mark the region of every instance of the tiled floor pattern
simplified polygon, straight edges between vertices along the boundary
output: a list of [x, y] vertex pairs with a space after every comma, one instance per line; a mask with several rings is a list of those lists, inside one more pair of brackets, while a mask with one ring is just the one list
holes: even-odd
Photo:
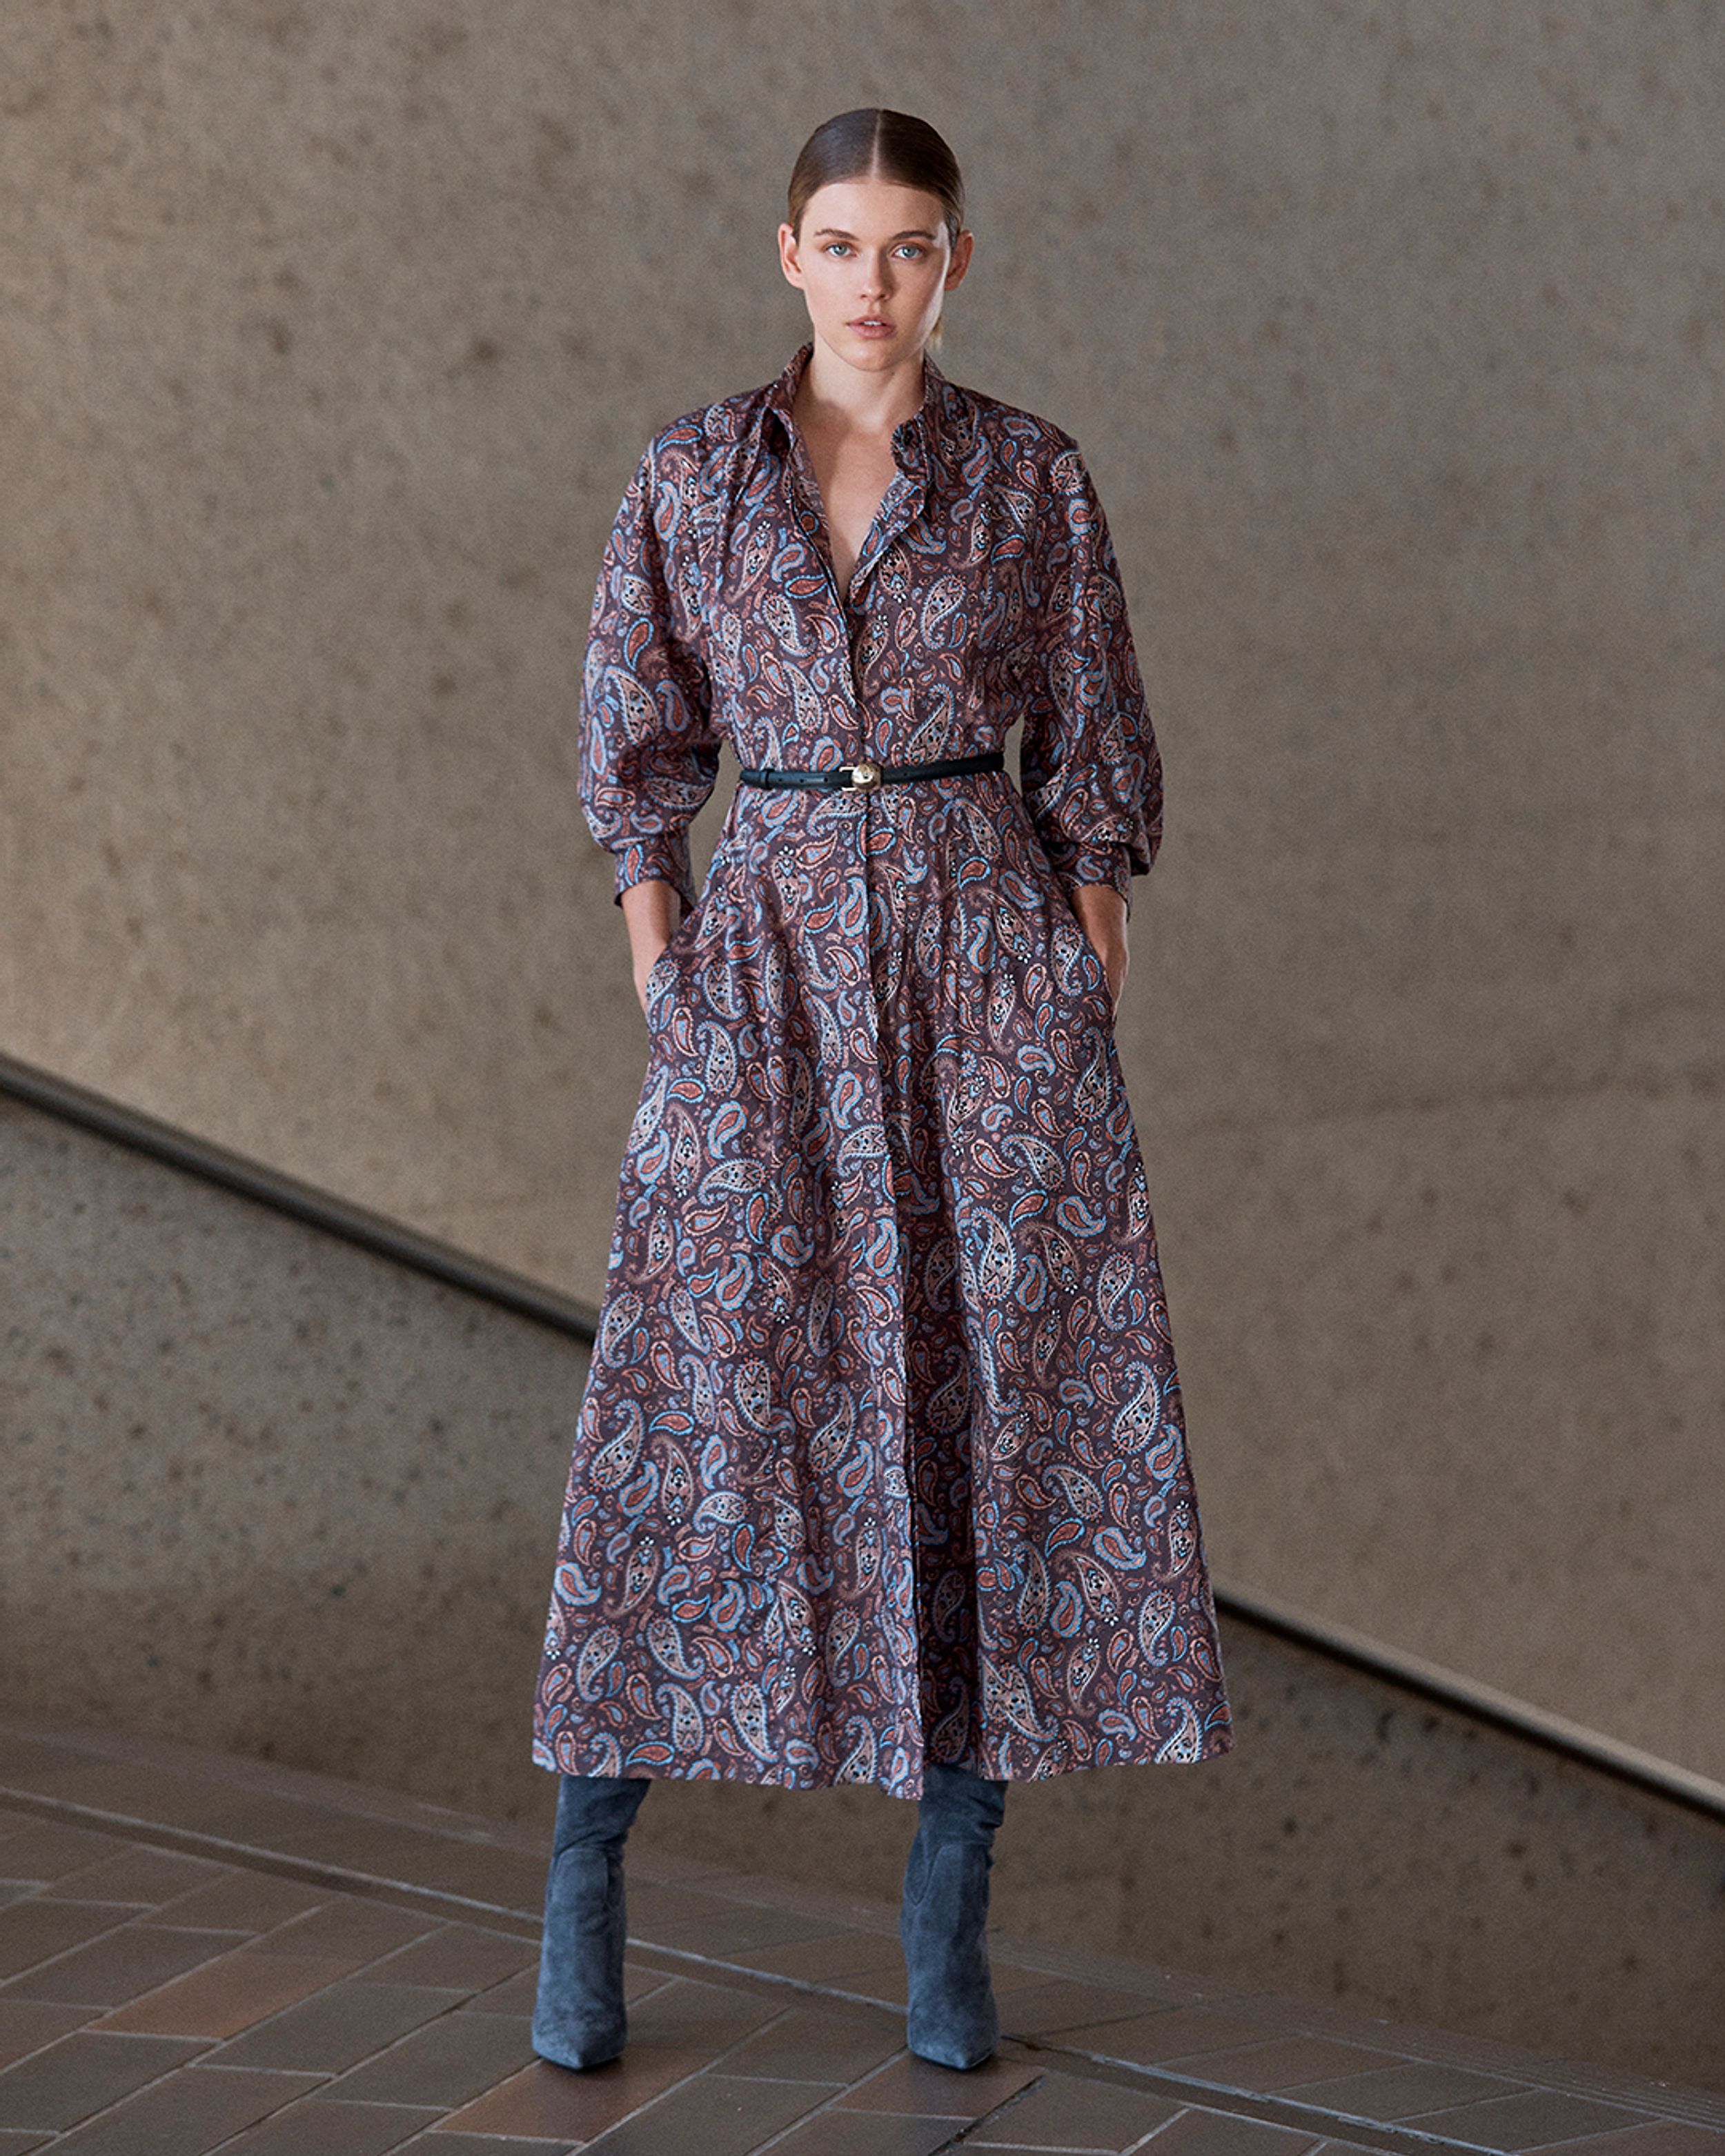
[[535, 2062], [526, 2038], [543, 1855], [535, 1836], [346, 1784], [139, 1741], [0, 1731], [0, 2156], [40, 2149], [72, 2156], [555, 2156], [577, 2148], [606, 2156], [928, 2156], [942, 2149], [1083, 2152], [1084, 2156], [1341, 2156], [1342, 2150], [1564, 2151], [1564, 2156], [1725, 2156], [1725, 2097], [1548, 2061], [1466, 2038], [1348, 2020], [1332, 2010], [1262, 1994], [1219, 1995], [1168, 1971], [997, 1938], [992, 1955], [1007, 2037], [995, 2061], [969, 2074], [925, 2065], [903, 2047], [901, 1962], [891, 1910], [700, 1866], [631, 1866], [630, 2046], [620, 2062], [582, 2075]]

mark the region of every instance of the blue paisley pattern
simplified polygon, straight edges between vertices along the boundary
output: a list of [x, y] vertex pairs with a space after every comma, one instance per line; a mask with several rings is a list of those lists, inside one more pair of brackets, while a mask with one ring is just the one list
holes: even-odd
[[[730, 1779], [806, 1788], [861, 1781], [914, 1799], [929, 1759], [1009, 1779], [1132, 1762], [1200, 1760], [1230, 1748], [1230, 1719], [1144, 1170], [1116, 1053], [1107, 980], [1067, 894], [1148, 870], [1158, 841], [1162, 779], [1106, 525], [1076, 444], [1055, 426], [926, 372], [923, 406], [894, 436], [897, 471], [842, 600], [834, 577], [815, 478], [790, 414], [808, 345], [773, 384], [686, 416], [655, 439], [624, 497], [599, 577], [583, 688], [581, 798], [622, 890], [647, 876], [673, 882], [686, 911], [646, 984], [650, 1057], [624, 1158], [598, 1337], [581, 1408], [536, 1706], [533, 1757], [562, 1773]], [[729, 739], [744, 765], [920, 761], [998, 747], [1020, 719], [1022, 794], [1003, 772], [836, 793], [737, 788], [702, 892], [691, 886], [686, 834]]]

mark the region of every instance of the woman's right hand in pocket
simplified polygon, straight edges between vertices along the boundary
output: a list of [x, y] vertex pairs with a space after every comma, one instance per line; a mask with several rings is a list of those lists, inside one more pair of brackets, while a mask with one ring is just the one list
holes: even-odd
[[646, 989], [649, 976], [668, 946], [678, 924], [680, 901], [674, 885], [660, 880], [649, 880], [630, 886], [622, 893], [622, 904], [629, 937], [635, 989], [644, 1018], [646, 1011]]

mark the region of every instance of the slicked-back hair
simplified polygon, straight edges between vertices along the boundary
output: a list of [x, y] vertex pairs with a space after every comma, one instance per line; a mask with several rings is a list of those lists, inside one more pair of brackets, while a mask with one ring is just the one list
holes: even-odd
[[799, 237], [803, 213], [812, 196], [824, 186], [863, 178], [879, 178], [931, 194], [938, 199], [951, 241], [955, 244], [963, 227], [963, 186], [958, 164], [949, 146], [934, 128], [918, 117], [886, 108], [860, 108], [829, 118], [808, 138], [797, 158], [788, 187], [788, 221]]

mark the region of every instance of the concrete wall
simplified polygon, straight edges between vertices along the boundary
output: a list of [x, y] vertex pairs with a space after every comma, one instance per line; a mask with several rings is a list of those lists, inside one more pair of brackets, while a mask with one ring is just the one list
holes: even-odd
[[470, 1785], [491, 1802], [535, 1800], [550, 1779], [527, 1765], [528, 1721], [584, 1357], [570, 1339], [37, 1113], [0, 1099], [0, 1700], [41, 1719], [102, 1724], [365, 1776], [423, 1794]]
[[[527, 1760], [528, 1713], [582, 1356], [575, 1342], [44, 1117], [0, 1105], [0, 1715], [167, 1737], [353, 1777], [483, 1812], [547, 1822], [555, 1784]], [[1719, 1897], [1725, 1829], [1237, 1623], [1224, 1636], [1242, 1739], [1235, 1754], [1199, 1769], [1107, 1770], [1013, 1788], [996, 1870], [995, 1921], [1005, 1929], [1613, 2064], [1725, 2087], [1725, 1933]], [[896, 1897], [915, 1808], [870, 1789], [809, 1793], [672, 1781], [653, 1791], [634, 1830], [642, 1845], [806, 1881]]]
[[876, 98], [927, 112], [966, 162], [981, 247], [945, 346], [949, 372], [1057, 417], [1085, 442], [1113, 520], [1169, 766], [1170, 839], [1139, 900], [1122, 1043], [1151, 1167], [1214, 1553], [1223, 1571], [1697, 1767], [1725, 1775], [1719, 1102], [1725, 728], [1719, 725], [1725, 14], [1707, 0], [1170, 2], [923, 0], [852, 14], [768, 0], [629, 12], [587, 0], [11, 0], [0, 23], [0, 692], [8, 732], [0, 811], [0, 1045], [594, 1299], [644, 1050], [608, 884], [572, 798], [574, 688], [598, 547], [640, 441], [677, 410], [775, 372], [800, 332], [769, 244], [793, 149], [826, 112]]

